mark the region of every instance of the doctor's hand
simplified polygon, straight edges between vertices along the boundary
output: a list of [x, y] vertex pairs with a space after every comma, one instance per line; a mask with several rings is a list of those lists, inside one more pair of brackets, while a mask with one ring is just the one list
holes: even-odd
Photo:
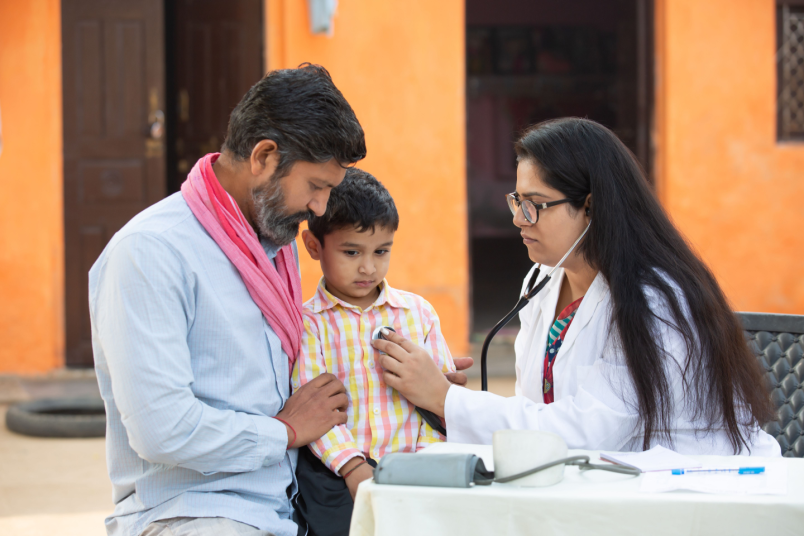
[[380, 355], [379, 361], [384, 370], [383, 379], [387, 385], [397, 390], [417, 407], [429, 410], [439, 416], [443, 417], [446, 396], [451, 384], [444, 375], [430, 356], [424, 349], [395, 333], [386, 330], [384, 335], [388, 340], [375, 340], [371, 343], [376, 349], [388, 355]]
[[453, 358], [454, 363], [457, 371], [452, 373], [446, 373], [445, 377], [453, 384], [465, 387], [468, 381], [466, 374], [460, 371], [466, 370], [472, 367], [474, 362], [473, 357], [462, 357], [458, 358]]

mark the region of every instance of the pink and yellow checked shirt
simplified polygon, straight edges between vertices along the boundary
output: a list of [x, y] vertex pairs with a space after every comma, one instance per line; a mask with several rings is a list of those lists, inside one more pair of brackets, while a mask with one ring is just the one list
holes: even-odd
[[300, 355], [293, 370], [292, 381], [294, 393], [301, 385], [326, 372], [334, 374], [345, 385], [350, 401], [347, 424], [337, 426], [309, 447], [332, 471], [337, 472], [350, 458], [367, 455], [377, 460], [390, 452], [413, 452], [430, 444], [445, 440], [420, 418], [414, 406], [382, 381], [382, 368], [376, 360], [380, 353], [370, 345], [373, 329], [382, 326], [392, 326], [400, 335], [425, 348], [444, 372], [455, 372], [453, 360], [440, 329], [439, 318], [430, 303], [415, 294], [393, 289], [384, 279], [378, 299], [365, 310], [340, 300], [327, 291], [322, 278], [315, 296], [304, 305], [304, 331]]

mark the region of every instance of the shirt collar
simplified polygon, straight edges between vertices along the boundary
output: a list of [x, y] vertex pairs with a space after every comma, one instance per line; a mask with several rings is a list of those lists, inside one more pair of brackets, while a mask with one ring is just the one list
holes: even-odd
[[260, 242], [262, 247], [269, 259], [274, 259], [278, 253], [281, 247], [276, 244], [268, 238], [264, 237], [260, 237]]
[[[316, 293], [311, 301], [312, 313], [318, 313], [339, 306], [350, 309], [361, 309], [358, 307], [348, 303], [336, 297], [327, 290], [325, 284], [325, 279], [322, 277], [319, 282]], [[384, 278], [380, 285], [381, 291], [378, 297], [375, 301], [368, 309], [372, 307], [378, 307], [387, 304], [393, 307], [408, 309], [410, 306], [399, 291], [390, 286]]]

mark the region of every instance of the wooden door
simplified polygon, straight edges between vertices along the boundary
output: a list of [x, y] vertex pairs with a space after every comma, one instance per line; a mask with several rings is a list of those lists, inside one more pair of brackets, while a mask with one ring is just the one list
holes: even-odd
[[196, 161], [205, 154], [219, 151], [225, 136], [230, 113], [243, 96], [264, 74], [262, 0], [176, 0], [168, 5], [168, 46], [171, 59], [168, 71], [171, 103], [170, 116], [169, 187], [171, 191], [177, 190]]
[[164, 13], [162, 0], [62, 0], [64, 144], [65, 296], [66, 360], [67, 366], [89, 366], [93, 364], [88, 307], [88, 271], [114, 233], [136, 214], [164, 197], [166, 193], [164, 143]]

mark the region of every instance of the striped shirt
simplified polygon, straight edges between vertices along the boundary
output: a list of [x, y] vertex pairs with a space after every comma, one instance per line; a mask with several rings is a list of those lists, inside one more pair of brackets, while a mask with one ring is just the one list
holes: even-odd
[[371, 346], [372, 331], [381, 326], [391, 326], [401, 336], [426, 349], [443, 372], [455, 372], [455, 366], [441, 331], [439, 319], [433, 307], [420, 296], [392, 288], [384, 279], [378, 299], [366, 309], [346, 303], [326, 291], [323, 277], [315, 294], [304, 306], [304, 331], [300, 355], [294, 367], [292, 382], [294, 391], [317, 376], [327, 372], [334, 374], [346, 387], [349, 400], [347, 424], [337, 426], [309, 447], [335, 474], [350, 458], [367, 456], [377, 460], [389, 452], [414, 452], [444, 438], [423, 421], [412, 405], [400, 393], [384, 384], [381, 367], [376, 359], [381, 354]]

